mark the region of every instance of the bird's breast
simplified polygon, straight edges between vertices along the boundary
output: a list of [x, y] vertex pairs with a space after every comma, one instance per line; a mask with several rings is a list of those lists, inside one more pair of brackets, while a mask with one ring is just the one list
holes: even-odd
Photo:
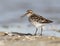
[[34, 26], [38, 28], [39, 27], [46, 25], [41, 23], [35, 22], [31, 22]]

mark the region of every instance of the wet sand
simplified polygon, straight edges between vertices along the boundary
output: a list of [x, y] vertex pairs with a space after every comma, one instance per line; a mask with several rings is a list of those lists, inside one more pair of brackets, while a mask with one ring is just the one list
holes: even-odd
[[[3, 32], [0, 32], [0, 46], [60, 46], [60, 38], [59, 37], [49, 36], [43, 36], [35, 35], [37, 36], [31, 35], [25, 35], [25, 34], [21, 36], [22, 35], [13, 34], [15, 35], [9, 35]], [[3, 34], [4, 34], [4, 35], [3, 36]]]

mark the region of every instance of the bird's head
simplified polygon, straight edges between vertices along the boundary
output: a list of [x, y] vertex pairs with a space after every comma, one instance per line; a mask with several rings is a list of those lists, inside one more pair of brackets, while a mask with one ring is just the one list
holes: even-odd
[[27, 10], [26, 13], [21, 17], [27, 16], [28, 17], [32, 15], [33, 13], [33, 11], [31, 10]]
[[34, 13], [33, 12], [32, 10], [27, 10], [25, 14], [25, 15], [29, 17], [30, 16]]
[[29, 13], [33, 13], [33, 11], [32, 10], [28, 10], [25, 12]]

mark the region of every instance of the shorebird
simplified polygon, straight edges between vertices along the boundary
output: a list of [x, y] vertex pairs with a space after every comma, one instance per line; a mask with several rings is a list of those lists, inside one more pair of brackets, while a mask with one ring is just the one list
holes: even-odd
[[36, 28], [36, 30], [34, 35], [36, 35], [39, 27], [40, 29], [41, 27], [41, 34], [40, 35], [42, 36], [43, 27], [46, 23], [47, 24], [54, 22], [50, 20], [43, 17], [36, 14], [31, 10], [27, 10], [25, 14], [23, 15], [26, 16], [27, 16], [30, 23], [31, 22]]

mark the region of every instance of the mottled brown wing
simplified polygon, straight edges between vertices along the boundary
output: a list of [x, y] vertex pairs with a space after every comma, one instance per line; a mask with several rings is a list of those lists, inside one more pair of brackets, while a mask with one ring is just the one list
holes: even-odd
[[38, 18], [40, 18], [39, 22], [42, 23], [51, 23], [54, 22], [41, 16]]
[[53, 21], [47, 19], [41, 16], [39, 16], [35, 14], [33, 14], [29, 19], [29, 21], [35, 21], [41, 23], [52, 23]]

